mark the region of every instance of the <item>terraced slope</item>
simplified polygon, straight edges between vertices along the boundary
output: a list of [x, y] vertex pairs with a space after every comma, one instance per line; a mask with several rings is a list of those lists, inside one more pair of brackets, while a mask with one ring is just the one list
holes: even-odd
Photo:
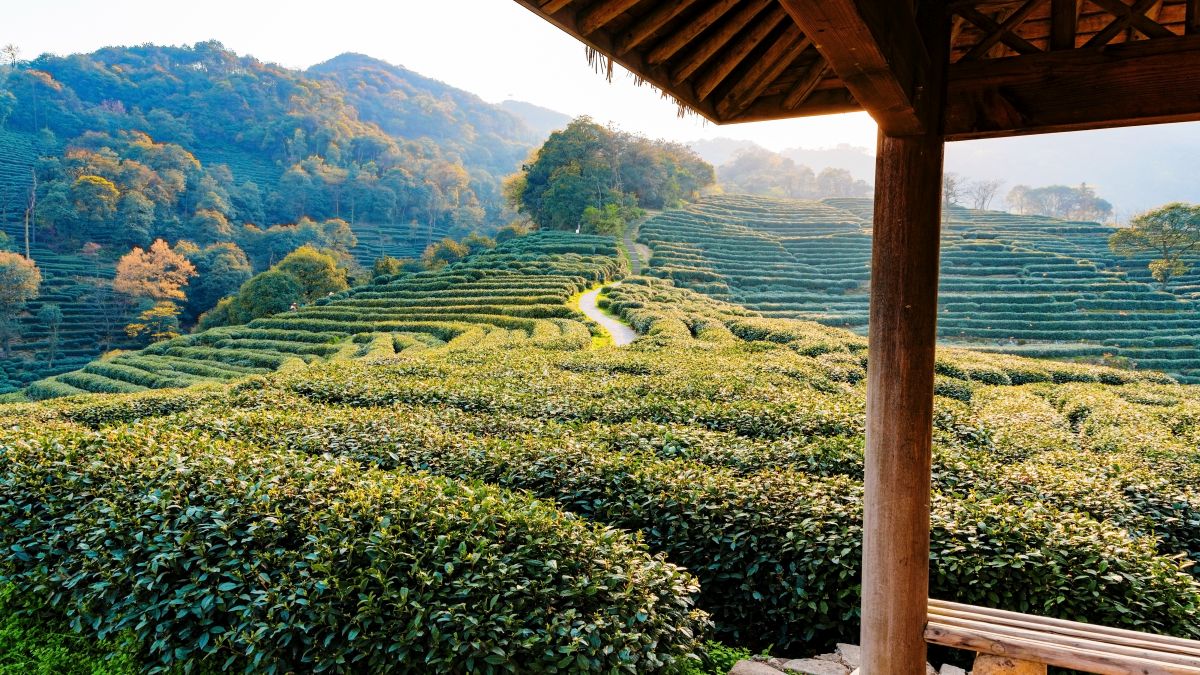
[[251, 375], [296, 368], [320, 361], [386, 356], [443, 345], [531, 345], [553, 348], [581, 348], [590, 344], [591, 334], [581, 315], [566, 305], [569, 298], [592, 284], [624, 275], [614, 238], [545, 233], [516, 239], [443, 270], [378, 280], [299, 310], [257, 320], [245, 326], [219, 328], [158, 343], [146, 349], [87, 364], [82, 368], [36, 382], [25, 391], [32, 398], [47, 398], [91, 392], [120, 393], [228, 381]]
[[[1106, 249], [1110, 226], [956, 208], [948, 213], [943, 239], [939, 336], [947, 343], [1040, 357], [1106, 359], [1167, 372], [1186, 382], [1200, 382], [1200, 308], [1190, 289], [1200, 280], [1195, 273], [1183, 279], [1174, 293], [1159, 291], [1141, 272], [1145, 262], [1117, 259]], [[640, 240], [655, 251], [647, 273], [755, 309], [768, 316], [805, 319], [863, 331], [867, 322], [871, 201], [847, 199], [808, 202], [721, 195], [679, 211], [667, 212], [641, 225]]]

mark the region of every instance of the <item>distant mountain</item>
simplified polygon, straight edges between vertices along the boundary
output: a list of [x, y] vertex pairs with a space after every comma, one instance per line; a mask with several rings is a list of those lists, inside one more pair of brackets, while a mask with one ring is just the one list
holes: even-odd
[[704, 159], [715, 167], [719, 167], [729, 162], [739, 153], [746, 150], [758, 150], [765, 149], [760, 145], [751, 141], [722, 137], [710, 139], [700, 139], [687, 144]]
[[[853, 178], [871, 183], [874, 181], [874, 156], [866, 148], [856, 147], [842, 144], [832, 148], [793, 148], [783, 150], [777, 153], [799, 165], [807, 166], [816, 173], [828, 168], [848, 170]], [[706, 160], [718, 168], [730, 162], [741, 152], [748, 150], [763, 151], [763, 146], [751, 141], [721, 137], [712, 139], [704, 139], [691, 142], [688, 145]]]
[[518, 117], [532, 130], [543, 138], [548, 137], [552, 132], [563, 129], [571, 121], [571, 117], [565, 114], [527, 102], [512, 100], [506, 100], [498, 104], [498, 107]]

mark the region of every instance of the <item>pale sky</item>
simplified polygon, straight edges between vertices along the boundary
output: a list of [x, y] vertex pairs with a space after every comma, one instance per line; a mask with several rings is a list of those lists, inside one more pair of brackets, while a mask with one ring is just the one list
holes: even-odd
[[[866, 114], [838, 115], [777, 122], [716, 126], [694, 117], [678, 119], [675, 107], [646, 88], [638, 88], [620, 69], [611, 84], [587, 65], [582, 45], [511, 0], [191, 0], [28, 0], [24, 2], [1, 0], [6, 5], [0, 25], [0, 44], [15, 43], [28, 59], [44, 52], [63, 54], [92, 51], [103, 46], [150, 43], [179, 45], [214, 39], [239, 53], [301, 70], [350, 50], [385, 60], [474, 93], [494, 103], [511, 97], [573, 115], [588, 114], [601, 123], [613, 122], [623, 129], [684, 142], [720, 136], [754, 141], [774, 151], [797, 147], [824, 148], [845, 144], [874, 151], [876, 128]], [[972, 178], [1000, 178], [1008, 184], [1090, 184], [1126, 213], [1174, 200], [1200, 202], [1200, 181], [1195, 180], [1195, 158], [1200, 152], [1200, 123], [1151, 127], [949, 144], [946, 167]]]

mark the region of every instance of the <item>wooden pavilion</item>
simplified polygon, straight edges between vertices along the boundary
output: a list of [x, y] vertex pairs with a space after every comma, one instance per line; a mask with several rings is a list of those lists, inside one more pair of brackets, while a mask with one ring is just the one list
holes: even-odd
[[[928, 602], [928, 572], [931, 442], [943, 148], [948, 141], [1200, 119], [1200, 0], [516, 0], [535, 13], [707, 119], [724, 124], [857, 111], [868, 111], [879, 125], [871, 283], [862, 608], [863, 675], [925, 673], [926, 639], [1019, 656], [1022, 642], [1037, 643], [1031, 632], [1051, 633], [1077, 655], [1114, 642], [1119, 664], [1108, 652], [1041, 662], [1088, 668], [1093, 672], [1200, 673], [1200, 644], [1102, 629], [1064, 627], [1032, 617], [1008, 617]], [[999, 632], [946, 630], [946, 621], [985, 627]], [[1006, 642], [987, 637], [1014, 632], [1017, 637]], [[1045, 658], [1042, 651], [1029, 648], [1029, 659]]]

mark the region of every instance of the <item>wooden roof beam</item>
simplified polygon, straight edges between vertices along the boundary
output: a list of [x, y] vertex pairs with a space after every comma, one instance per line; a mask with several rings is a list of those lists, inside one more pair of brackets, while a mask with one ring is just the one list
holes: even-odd
[[995, 35], [1001, 41], [1015, 51], [1021, 54], [1036, 53], [1040, 51], [1037, 47], [1028, 41], [1003, 27], [1000, 23], [973, 7], [965, 6], [957, 10], [958, 15], [968, 20], [987, 35]]
[[662, 91], [668, 93], [681, 103], [710, 121], [718, 122], [715, 107], [709, 103], [696, 98], [690, 86], [675, 87], [671, 85], [669, 75], [663, 67], [647, 63], [640, 52], [634, 51], [621, 55], [616, 54], [613, 37], [610, 33], [600, 30], [585, 36], [579, 31], [578, 18], [573, 10], [565, 7], [552, 14], [546, 14], [542, 3], [537, 0], [515, 0], [520, 4], [565, 32], [576, 37], [590, 48], [607, 57], [627, 70], [638, 75], [642, 80]]
[[1128, 27], [1135, 27], [1150, 37], [1161, 38], [1168, 38], [1174, 36], [1172, 32], [1146, 17], [1145, 12], [1152, 8], [1158, 0], [1137, 0], [1132, 6], [1126, 5], [1120, 0], [1091, 0], [1092, 3], [1117, 17], [1108, 26], [1097, 33], [1083, 46], [1087, 48], [1104, 46]]
[[931, 104], [938, 99], [937, 93], [927, 90], [934, 67], [912, 8], [912, 3], [895, 0], [779, 0], [799, 27], [812, 41], [855, 98], [874, 118], [886, 134], [893, 136], [916, 135], [936, 130], [938, 113]]
[[788, 110], [794, 110], [803, 104], [810, 96], [829, 71], [828, 65], [823, 58], [819, 58], [800, 79], [784, 99], [783, 107]]
[[1062, 50], [1075, 49], [1079, 15], [1083, 0], [1051, 0], [1051, 24], [1050, 49], [1055, 51]]
[[609, 0], [591, 8], [579, 18], [579, 29], [583, 34], [588, 35], [602, 27], [624, 12], [636, 5], [641, 0]]
[[[1015, 31], [1044, 0], [1027, 0], [1016, 9], [977, 44], [968, 51], [962, 60], [971, 60], [985, 56], [992, 48], [1006, 36], [1017, 37]], [[1027, 41], [1018, 38], [1019, 42], [1031, 46]], [[1016, 50], [1020, 53], [1025, 51], [1021, 49]], [[1035, 48], [1034, 51], [1040, 51]]]
[[696, 0], [677, 0], [670, 2], [660, 3], [654, 10], [624, 32], [616, 41], [615, 50], [618, 56], [623, 55], [641, 44], [657, 31], [692, 5]]
[[[747, 31], [728, 49], [724, 52], [696, 82], [696, 95], [702, 100], [708, 98], [712, 91], [724, 81], [734, 69], [786, 19], [786, 13], [776, 7], [767, 13], [751, 30]], [[798, 29], [794, 30], [798, 34]]]
[[1200, 0], [1186, 0], [1185, 33], [1189, 35], [1196, 34], [1200, 34]]
[[1193, 84], [1200, 80], [1200, 34], [1116, 44], [1100, 49], [1079, 49], [992, 60], [958, 63], [950, 67], [944, 131], [950, 140], [958, 140], [1136, 125], [1200, 120], [1200, 90]]
[[732, 117], [746, 109], [756, 99], [802, 54], [811, 47], [811, 43], [795, 26], [791, 26], [747, 71], [744, 76], [732, 85], [722, 100], [717, 103], [717, 112], [723, 119]]
[[740, 0], [718, 0], [705, 11], [689, 23], [670, 34], [647, 54], [646, 59], [647, 63], [657, 65], [670, 58], [718, 20], [726, 13], [740, 2]]
[[[771, 4], [770, 0], [750, 0], [739, 8], [737, 12], [693, 48], [672, 73], [672, 80], [676, 85], [687, 79], [706, 63], [732, 39], [744, 31], [759, 14]], [[650, 62], [658, 62], [667, 58], [659, 56], [657, 47], [649, 56]]]

